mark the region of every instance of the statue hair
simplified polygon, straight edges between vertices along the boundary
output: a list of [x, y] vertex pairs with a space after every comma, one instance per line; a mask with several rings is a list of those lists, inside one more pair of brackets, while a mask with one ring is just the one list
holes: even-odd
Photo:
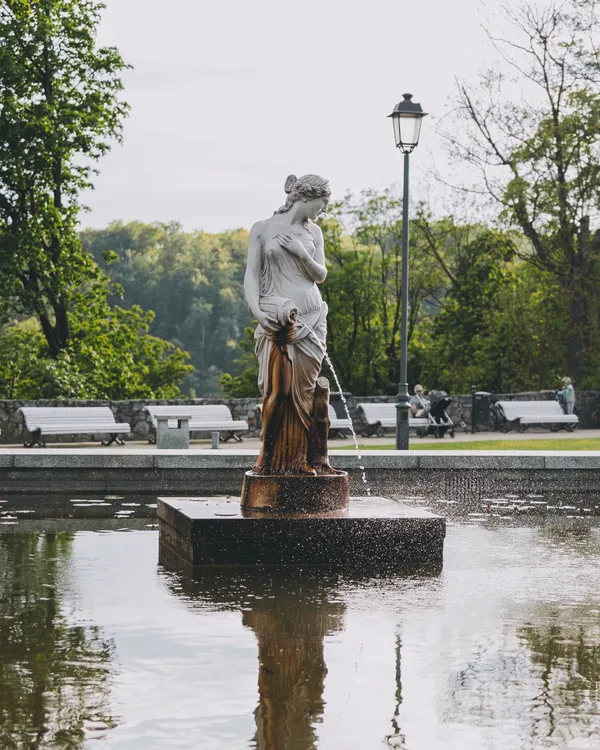
[[275, 212], [275, 214], [287, 213], [297, 201], [307, 202], [317, 198], [329, 198], [331, 193], [329, 182], [320, 176], [313, 174], [308, 174], [298, 178], [294, 174], [287, 177], [284, 188], [287, 195], [286, 203]]

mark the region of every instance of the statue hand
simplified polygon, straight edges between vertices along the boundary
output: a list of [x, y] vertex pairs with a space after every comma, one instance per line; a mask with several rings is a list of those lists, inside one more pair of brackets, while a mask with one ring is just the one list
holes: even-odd
[[257, 318], [258, 322], [262, 327], [265, 331], [273, 333], [278, 331], [282, 327], [278, 325], [277, 321], [271, 318], [267, 313], [262, 312]]
[[282, 233], [277, 236], [277, 238], [281, 246], [293, 255], [299, 258], [307, 252], [300, 240], [292, 234], [288, 233]]

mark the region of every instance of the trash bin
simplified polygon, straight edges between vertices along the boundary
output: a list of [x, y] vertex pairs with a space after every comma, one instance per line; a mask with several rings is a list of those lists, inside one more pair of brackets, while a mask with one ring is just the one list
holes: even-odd
[[472, 432], [479, 431], [486, 431], [490, 429], [491, 414], [490, 413], [490, 402], [491, 392], [477, 391], [473, 390], [472, 395]]

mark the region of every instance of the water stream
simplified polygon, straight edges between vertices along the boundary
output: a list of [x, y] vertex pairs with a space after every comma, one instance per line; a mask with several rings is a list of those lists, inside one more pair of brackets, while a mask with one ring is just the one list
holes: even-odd
[[330, 357], [325, 346], [318, 337], [316, 333], [310, 325], [302, 318], [298, 316], [297, 321], [302, 325], [308, 329], [320, 346], [323, 352], [326, 361], [332, 373], [349, 421], [349, 426], [355, 446], [360, 464], [359, 467], [362, 473], [362, 480], [368, 497], [370, 497], [372, 493], [366, 477], [365, 468], [362, 464], [362, 454], [361, 454], [357, 437], [353, 424], [347, 401], [344, 395], [342, 387]]

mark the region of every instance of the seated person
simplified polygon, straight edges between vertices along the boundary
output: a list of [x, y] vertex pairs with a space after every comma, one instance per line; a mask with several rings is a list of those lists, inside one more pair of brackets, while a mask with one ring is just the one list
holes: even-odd
[[416, 417], [425, 417], [428, 415], [430, 408], [430, 403], [428, 399], [424, 397], [424, 391], [422, 385], [418, 384], [414, 388], [414, 395], [410, 400], [409, 405], [410, 403], [411, 416]]

